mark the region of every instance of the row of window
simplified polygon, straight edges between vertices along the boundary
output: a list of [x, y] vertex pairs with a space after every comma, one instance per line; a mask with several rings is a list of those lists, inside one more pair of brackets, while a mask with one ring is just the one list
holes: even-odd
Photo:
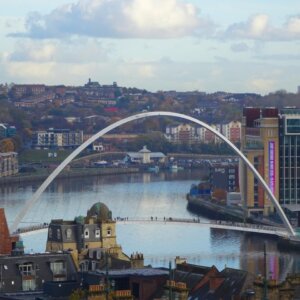
[[[19, 269], [22, 275], [22, 276], [26, 276], [26, 277], [22, 279], [22, 290], [25, 291], [35, 290], [36, 288], [36, 275], [35, 271], [39, 269], [37, 264], [29, 263], [25, 263], [20, 265], [19, 264]], [[53, 280], [65, 280], [66, 278], [66, 271], [65, 262], [63, 261], [58, 261], [54, 262], [50, 262], [50, 268], [52, 272], [54, 277]], [[60, 275], [58, 279], [54, 276], [56, 275]], [[32, 276], [33, 277], [28, 277], [28, 276]], [[11, 283], [14, 284], [14, 282]]]
[[[66, 230], [66, 238], [68, 239], [72, 239], [72, 230], [73, 229], [69, 228], [67, 229]], [[90, 236], [90, 231], [87, 227], [84, 231], [84, 238], [88, 239]], [[101, 234], [101, 232], [99, 228], [95, 230], [94, 235], [95, 233], [95, 238], [100, 238]], [[56, 238], [60, 240], [61, 238], [61, 231], [58, 227], [56, 230]], [[49, 228], [48, 233], [48, 237], [51, 239], [53, 236], [53, 232], [52, 228]], [[112, 229], [110, 228], [109, 227], [106, 231], [106, 236], [108, 236], [108, 237], [112, 235]]]

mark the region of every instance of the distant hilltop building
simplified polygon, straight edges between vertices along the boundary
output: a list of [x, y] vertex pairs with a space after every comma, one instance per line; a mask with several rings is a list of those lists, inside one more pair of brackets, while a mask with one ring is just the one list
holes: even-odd
[[[99, 88], [102, 86], [98, 83], [100, 82], [94, 81], [92, 81], [91, 78], [89, 78], [87, 83], [83, 86], [86, 88]], [[117, 82], [113, 82], [113, 84], [111, 85], [104, 85], [104, 87], [118, 87]]]
[[23, 84], [25, 85], [19, 84], [17, 84], [13, 86], [10, 91], [10, 95], [15, 99], [19, 99], [19, 98], [31, 96], [36, 96], [45, 93], [46, 89], [46, 86], [43, 84]]
[[297, 89], [298, 94], [300, 94], [300, 84]]
[[98, 81], [93, 81], [89, 78], [88, 82], [84, 86], [79, 88], [78, 91], [80, 100], [83, 101], [89, 105], [94, 106], [103, 106], [105, 111], [111, 113], [117, 112], [119, 108], [117, 108], [120, 98], [122, 94], [122, 88], [118, 86], [116, 82], [110, 85], [100, 85]]

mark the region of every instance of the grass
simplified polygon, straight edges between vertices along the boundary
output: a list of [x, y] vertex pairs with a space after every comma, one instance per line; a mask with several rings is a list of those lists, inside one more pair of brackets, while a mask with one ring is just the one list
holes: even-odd
[[[19, 164], [32, 163], [58, 163], [64, 160], [73, 150], [24, 150], [23, 152], [19, 154]], [[56, 157], [52, 154], [56, 153]]]

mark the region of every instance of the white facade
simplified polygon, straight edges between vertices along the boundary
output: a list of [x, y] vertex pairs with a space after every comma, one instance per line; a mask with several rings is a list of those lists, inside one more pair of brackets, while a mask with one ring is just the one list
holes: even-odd
[[222, 130], [222, 134], [228, 139], [232, 142], [235, 143], [240, 142], [241, 138], [241, 122], [237, 121], [232, 121], [227, 124], [224, 124]]
[[[177, 126], [166, 126], [166, 132], [165, 136], [170, 142], [179, 144], [180, 143], [220, 143], [221, 140], [204, 127], [196, 127], [186, 124], [181, 124]], [[227, 138], [234, 143], [239, 142], [241, 137], [241, 122], [237, 121], [232, 121], [226, 124], [212, 124], [211, 127], [223, 134]]]
[[195, 143], [197, 140], [195, 127], [188, 124], [180, 124], [177, 126], [167, 126], [166, 129], [166, 133], [165, 135], [167, 139], [171, 142], [176, 144], [185, 143]]
[[166, 156], [161, 152], [151, 152], [150, 149], [149, 151], [145, 145], [139, 152], [128, 152], [125, 157], [124, 160], [125, 163], [135, 163], [140, 164], [159, 163], [164, 163], [166, 159]]
[[2, 177], [14, 175], [18, 173], [18, 154], [15, 152], [7, 152], [3, 153], [0, 153], [0, 177]]
[[82, 144], [83, 140], [83, 131], [72, 131], [65, 129], [55, 129], [51, 128], [46, 131], [39, 131], [35, 132], [34, 136], [33, 145], [36, 148], [47, 148], [56, 147], [61, 148], [76, 147]]

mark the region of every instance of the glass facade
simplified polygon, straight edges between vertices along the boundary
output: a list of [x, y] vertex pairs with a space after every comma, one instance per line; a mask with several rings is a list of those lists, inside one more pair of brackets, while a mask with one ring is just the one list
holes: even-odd
[[286, 120], [286, 125], [285, 123], [286, 133], [289, 134], [300, 134], [300, 119], [298, 118], [289, 118], [287, 119]]
[[280, 204], [300, 204], [300, 109], [296, 111], [293, 109], [292, 113], [286, 110], [280, 115], [279, 124], [279, 164], [280, 168], [279, 173], [279, 181], [280, 183], [279, 188]]

